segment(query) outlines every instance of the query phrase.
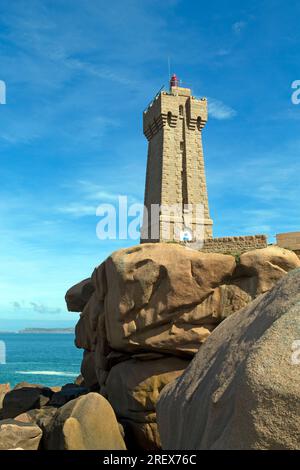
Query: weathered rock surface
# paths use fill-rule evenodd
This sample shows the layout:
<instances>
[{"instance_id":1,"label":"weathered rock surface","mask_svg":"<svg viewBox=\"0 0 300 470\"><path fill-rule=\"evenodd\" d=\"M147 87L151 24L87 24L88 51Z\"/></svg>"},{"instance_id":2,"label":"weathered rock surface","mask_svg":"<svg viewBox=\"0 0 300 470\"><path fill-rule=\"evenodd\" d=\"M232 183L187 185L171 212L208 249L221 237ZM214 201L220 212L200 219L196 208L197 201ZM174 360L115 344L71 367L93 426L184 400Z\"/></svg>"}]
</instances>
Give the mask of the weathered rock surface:
<instances>
[{"instance_id":1,"label":"weathered rock surface","mask_svg":"<svg viewBox=\"0 0 300 470\"><path fill-rule=\"evenodd\" d=\"M69 402L58 410L51 423L45 445L47 450L125 450L126 448L121 432L112 407L104 397L96 393L90 393Z\"/></svg>"},{"instance_id":2,"label":"weathered rock surface","mask_svg":"<svg viewBox=\"0 0 300 470\"><path fill-rule=\"evenodd\" d=\"M46 406L40 409L29 410L25 413L23 413L15 418L16 421L26 423L31 423L37 425L41 429L42 433L42 438L38 449L45 449L45 442L47 441L48 437L49 430L51 426L51 423L57 411L57 407Z\"/></svg>"},{"instance_id":3,"label":"weathered rock surface","mask_svg":"<svg viewBox=\"0 0 300 470\"><path fill-rule=\"evenodd\" d=\"M76 378L74 382L77 385L81 386L85 386L84 384L84 380L82 374L79 374Z\"/></svg>"},{"instance_id":4,"label":"weathered rock surface","mask_svg":"<svg viewBox=\"0 0 300 470\"><path fill-rule=\"evenodd\" d=\"M68 402L80 396L88 393L88 389L85 387L70 383L65 385L57 392L53 394L48 404L49 406L58 407L62 406Z\"/></svg>"},{"instance_id":5,"label":"weathered rock surface","mask_svg":"<svg viewBox=\"0 0 300 470\"><path fill-rule=\"evenodd\" d=\"M82 305L82 312L76 328L76 346L84 349L81 371L85 385L91 391L100 389L101 394L109 399L124 427L126 440L131 447L131 440L138 447L152 449L159 447L155 410L156 395L174 376L170 356L181 357L184 368L221 321L242 309L260 294L269 290L289 271L300 266L300 261L294 253L277 247L255 250L236 257L229 255L199 252L177 244L149 243L116 251L94 270L90 279L82 282L93 286L82 302L82 284L75 285L73 292L79 292L76 305ZM140 365L143 354L146 363Z\"/></svg>"},{"instance_id":6,"label":"weathered rock surface","mask_svg":"<svg viewBox=\"0 0 300 470\"><path fill-rule=\"evenodd\" d=\"M159 438L156 423L156 403L160 393L164 386L182 373L189 363L189 361L175 357L165 357L151 360L132 359L122 362L112 368L109 373L105 386L106 395L116 414L129 432L134 435L134 440L142 449L153 449L159 447Z\"/></svg>"},{"instance_id":7,"label":"weathered rock surface","mask_svg":"<svg viewBox=\"0 0 300 470\"><path fill-rule=\"evenodd\" d=\"M194 353L208 336L217 323L209 311L204 311L201 307L202 302L212 295L216 287L228 282L236 266L234 257L228 255L200 253L175 244L165 244L146 244L113 253L105 262L105 270L107 290L105 297L105 322L108 341L111 348L124 351L133 352L140 350L161 350L171 354L176 352Z\"/></svg>"},{"instance_id":8,"label":"weathered rock surface","mask_svg":"<svg viewBox=\"0 0 300 470\"><path fill-rule=\"evenodd\" d=\"M97 300L96 294L93 294L83 310L81 314L75 330L75 343L77 347L85 349L90 351L94 351L96 346L97 338L97 330L99 318L104 314L104 307L102 302Z\"/></svg>"},{"instance_id":9,"label":"weathered rock surface","mask_svg":"<svg viewBox=\"0 0 300 470\"><path fill-rule=\"evenodd\" d=\"M266 292L272 288L278 281L290 271L300 266L300 260L297 255L293 252L277 246L270 246L267 248L254 250L245 253L240 256L240 261L235 272L241 274L240 287L242 288L254 298L261 294Z\"/></svg>"},{"instance_id":10,"label":"weathered rock surface","mask_svg":"<svg viewBox=\"0 0 300 470\"><path fill-rule=\"evenodd\" d=\"M12 450L20 448L24 450L37 450L42 436L42 432L40 428L36 425L31 423L26 423L18 421L11 419L8 419L0 421L0 450Z\"/></svg>"},{"instance_id":11,"label":"weathered rock surface","mask_svg":"<svg viewBox=\"0 0 300 470\"><path fill-rule=\"evenodd\" d=\"M10 390L10 384L6 383L7 384L0 384L0 413L1 413L3 402L5 396Z\"/></svg>"},{"instance_id":12,"label":"weathered rock surface","mask_svg":"<svg viewBox=\"0 0 300 470\"><path fill-rule=\"evenodd\" d=\"M189 363L189 361L180 358L172 357L166 357L162 359L143 361L136 359L132 359L123 362L113 367L109 373L105 386L108 399L115 411L118 417L130 419L140 422L152 422L155 414L155 406L160 393L164 386L182 374L182 373Z\"/></svg>"},{"instance_id":13,"label":"weathered rock surface","mask_svg":"<svg viewBox=\"0 0 300 470\"><path fill-rule=\"evenodd\" d=\"M69 289L66 294L65 298L68 310L75 312L81 312L84 308L94 291L94 287L92 283L90 277L80 282Z\"/></svg>"},{"instance_id":14,"label":"weathered rock surface","mask_svg":"<svg viewBox=\"0 0 300 470\"><path fill-rule=\"evenodd\" d=\"M83 385L88 388L92 389L96 388L98 384L98 380L96 372L95 359L95 353L90 351L85 350L83 354L83 357L81 365L81 374L83 378Z\"/></svg>"},{"instance_id":15,"label":"weathered rock surface","mask_svg":"<svg viewBox=\"0 0 300 470\"><path fill-rule=\"evenodd\" d=\"M140 422L131 420L121 419L125 434L125 440L127 447L129 451L156 451L161 449L161 444L158 429L157 422Z\"/></svg>"},{"instance_id":16,"label":"weathered rock surface","mask_svg":"<svg viewBox=\"0 0 300 470\"><path fill-rule=\"evenodd\" d=\"M91 280L95 289L84 309L76 328L76 345L90 352L96 351L95 362L100 356L103 364L103 353L96 350L102 341L101 350L109 348L129 353L145 350L151 350L174 354L194 354L221 320L228 315L241 309L259 294L268 290L290 270L300 266L300 260L293 252L276 247L270 247L245 253L237 261L234 256L211 253L203 253L175 244L151 243L116 251L94 271ZM96 364L96 369L106 369Z\"/></svg>"},{"instance_id":17,"label":"weathered rock surface","mask_svg":"<svg viewBox=\"0 0 300 470\"><path fill-rule=\"evenodd\" d=\"M179 378L165 387L160 396L157 407L159 430L164 449L299 449L300 409L300 385L299 362L293 349L294 341L300 338L300 268L291 272L278 283L271 291L259 297L248 306L219 325L201 348L189 366Z\"/></svg>"},{"instance_id":18,"label":"weathered rock surface","mask_svg":"<svg viewBox=\"0 0 300 470\"><path fill-rule=\"evenodd\" d=\"M26 423L33 423L38 425L42 430L49 424L51 420L57 412L57 408L56 407L48 406L42 407L44 408L30 410L17 416L14 420L19 421Z\"/></svg>"},{"instance_id":19,"label":"weathered rock surface","mask_svg":"<svg viewBox=\"0 0 300 470\"><path fill-rule=\"evenodd\" d=\"M1 412L3 419L14 418L19 415L31 409L40 408L48 404L54 392L50 388L40 385L23 382L16 385L13 390L5 394L3 401L3 408Z\"/></svg>"}]
</instances>

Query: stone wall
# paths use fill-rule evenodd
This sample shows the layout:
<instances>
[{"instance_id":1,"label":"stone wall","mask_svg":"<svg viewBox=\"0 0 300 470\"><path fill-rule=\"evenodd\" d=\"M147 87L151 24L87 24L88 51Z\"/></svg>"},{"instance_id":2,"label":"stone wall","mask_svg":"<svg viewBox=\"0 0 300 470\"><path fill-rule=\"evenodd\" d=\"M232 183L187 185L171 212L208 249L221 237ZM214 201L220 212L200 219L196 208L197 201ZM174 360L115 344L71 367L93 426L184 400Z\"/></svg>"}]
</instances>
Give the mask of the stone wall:
<instances>
[{"instance_id":1,"label":"stone wall","mask_svg":"<svg viewBox=\"0 0 300 470\"><path fill-rule=\"evenodd\" d=\"M288 232L290 233L285 233L277 234L276 237L277 241L277 245L284 248L290 249L294 251L296 250L300 251L300 232Z\"/></svg>"},{"instance_id":2,"label":"stone wall","mask_svg":"<svg viewBox=\"0 0 300 470\"><path fill-rule=\"evenodd\" d=\"M267 237L264 235L256 235L252 236L238 236L228 237L214 238L205 240L203 248L199 251L220 253L237 254L256 249L262 248L266 248L268 244L267 241Z\"/></svg>"},{"instance_id":3,"label":"stone wall","mask_svg":"<svg viewBox=\"0 0 300 470\"><path fill-rule=\"evenodd\" d=\"M280 247L288 249L294 251L296 255L300 258L300 232L290 232L286 233L276 234L277 245Z\"/></svg>"}]
</instances>

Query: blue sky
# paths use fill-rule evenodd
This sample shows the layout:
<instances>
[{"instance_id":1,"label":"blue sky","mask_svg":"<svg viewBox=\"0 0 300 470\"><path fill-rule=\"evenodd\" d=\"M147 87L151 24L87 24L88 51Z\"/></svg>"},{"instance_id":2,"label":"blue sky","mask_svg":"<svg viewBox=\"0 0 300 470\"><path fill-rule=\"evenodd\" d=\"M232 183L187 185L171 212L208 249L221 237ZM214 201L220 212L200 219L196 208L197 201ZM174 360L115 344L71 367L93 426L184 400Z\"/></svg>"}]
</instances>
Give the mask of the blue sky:
<instances>
[{"instance_id":1,"label":"blue sky","mask_svg":"<svg viewBox=\"0 0 300 470\"><path fill-rule=\"evenodd\" d=\"M0 106L0 288L0 329L16 329L28 326L69 326L76 322L78 315L66 312L64 298L66 289L92 272L93 268L114 250L135 243L129 240L101 241L96 237L96 207L103 202L113 202L119 194L128 195L131 201L143 201L147 143L142 133L142 111L162 85L168 83L168 55L171 60L171 68L197 96L208 96L211 114L203 135L210 206L215 236L264 233L271 237L278 232L299 230L300 107L291 103L291 82L300 78L299 65L300 49L299 2L291 0L214 1L164 0L116 0L109 2L98 0L34 0L8 2L0 0L0 77L7 85L7 103Z\"/></svg>"}]
</instances>

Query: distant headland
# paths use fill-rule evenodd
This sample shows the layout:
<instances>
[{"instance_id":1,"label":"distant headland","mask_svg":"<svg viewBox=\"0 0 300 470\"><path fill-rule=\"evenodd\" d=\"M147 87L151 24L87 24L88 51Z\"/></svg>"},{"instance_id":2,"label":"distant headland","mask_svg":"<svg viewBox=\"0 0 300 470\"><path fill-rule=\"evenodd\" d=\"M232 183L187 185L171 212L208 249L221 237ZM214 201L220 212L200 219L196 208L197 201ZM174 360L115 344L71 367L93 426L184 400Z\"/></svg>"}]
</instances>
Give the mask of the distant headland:
<instances>
[{"instance_id":1,"label":"distant headland","mask_svg":"<svg viewBox=\"0 0 300 470\"><path fill-rule=\"evenodd\" d=\"M67 334L73 334L74 332L74 328L70 327L72 328L26 328L18 331L19 334Z\"/></svg>"}]
</instances>

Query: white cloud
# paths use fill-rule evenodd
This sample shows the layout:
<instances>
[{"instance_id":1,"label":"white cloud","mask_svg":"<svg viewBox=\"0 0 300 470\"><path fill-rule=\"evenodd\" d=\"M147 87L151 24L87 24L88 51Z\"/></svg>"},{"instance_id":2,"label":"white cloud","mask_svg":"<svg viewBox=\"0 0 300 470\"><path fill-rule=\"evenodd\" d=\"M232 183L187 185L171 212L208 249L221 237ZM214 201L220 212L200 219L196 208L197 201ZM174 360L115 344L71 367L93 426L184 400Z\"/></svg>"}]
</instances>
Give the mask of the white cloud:
<instances>
[{"instance_id":1,"label":"white cloud","mask_svg":"<svg viewBox=\"0 0 300 470\"><path fill-rule=\"evenodd\" d=\"M56 208L57 212L69 215L77 218L78 217L95 216L97 207L104 203L110 203L116 206L119 204L119 197L127 197L128 205L141 202L136 197L131 194L120 193L115 190L110 188L106 188L102 185L98 185L92 182L84 180L79 180L76 185L79 192L78 197L84 203L72 202ZM95 201L95 205L91 204Z\"/></svg>"},{"instance_id":2,"label":"white cloud","mask_svg":"<svg viewBox=\"0 0 300 470\"><path fill-rule=\"evenodd\" d=\"M114 201L118 199L119 195L115 190L108 188L103 185L96 184L90 181L84 180L79 180L77 185L82 192L83 196L86 200L97 200L98 202L105 201Z\"/></svg>"},{"instance_id":3,"label":"white cloud","mask_svg":"<svg viewBox=\"0 0 300 470\"><path fill-rule=\"evenodd\" d=\"M32 302L34 301L30 302L30 305L35 312L45 314L43 313L57 314L61 313L63 309L55 307L50 307L42 303Z\"/></svg>"},{"instance_id":4,"label":"white cloud","mask_svg":"<svg viewBox=\"0 0 300 470\"><path fill-rule=\"evenodd\" d=\"M238 21L236 22L232 25L232 29L235 34L240 34L242 31L246 26L246 22L244 21Z\"/></svg>"},{"instance_id":5,"label":"white cloud","mask_svg":"<svg viewBox=\"0 0 300 470\"><path fill-rule=\"evenodd\" d=\"M119 190L120 188L119 183L112 185L113 184L105 185L101 184L97 184L91 181L85 180L80 180L77 182L77 186L81 192L83 198L87 201L97 201L97 205L103 202L118 202L120 196L127 196L129 204L130 203L140 202L133 194L129 193L125 193Z\"/></svg>"},{"instance_id":6,"label":"white cloud","mask_svg":"<svg viewBox=\"0 0 300 470\"><path fill-rule=\"evenodd\" d=\"M238 113L232 108L221 101L213 98L208 98L208 108L209 116L216 119L221 120L231 119L233 117Z\"/></svg>"},{"instance_id":7,"label":"white cloud","mask_svg":"<svg viewBox=\"0 0 300 470\"><path fill-rule=\"evenodd\" d=\"M90 216L96 216L96 210L99 205L108 203L113 205L117 211L120 201L119 197L127 197L128 208L132 204L142 202L133 194L129 193L119 192L120 186L119 182L106 185L94 183L93 181L85 180L78 180L74 185L64 184L63 187L69 189L73 200L64 204L54 208L54 212L58 212L62 214L68 215L74 218L80 218Z\"/></svg>"},{"instance_id":8,"label":"white cloud","mask_svg":"<svg viewBox=\"0 0 300 470\"><path fill-rule=\"evenodd\" d=\"M216 56L224 57L230 55L231 51L229 48L221 48L216 51Z\"/></svg>"},{"instance_id":9,"label":"white cloud","mask_svg":"<svg viewBox=\"0 0 300 470\"><path fill-rule=\"evenodd\" d=\"M44 314L59 314L63 312L62 308L56 307L51 307L41 302L29 301L30 302L20 301L13 301L11 303L14 309L18 311L23 310L31 310L34 312Z\"/></svg>"},{"instance_id":10,"label":"white cloud","mask_svg":"<svg viewBox=\"0 0 300 470\"><path fill-rule=\"evenodd\" d=\"M68 205L62 206L57 209L57 211L64 214L68 214L73 216L76 217L95 216L96 214L96 206L83 204L71 203Z\"/></svg>"},{"instance_id":11,"label":"white cloud","mask_svg":"<svg viewBox=\"0 0 300 470\"><path fill-rule=\"evenodd\" d=\"M98 78L118 83L119 84L133 87L138 85L138 82L131 77L127 78L124 74L124 70L121 74L121 71L116 72L110 67L106 65L99 66L95 66L86 62L81 61L76 59L67 59L64 64L72 69L84 71L86 73L94 76Z\"/></svg>"}]
</instances>

